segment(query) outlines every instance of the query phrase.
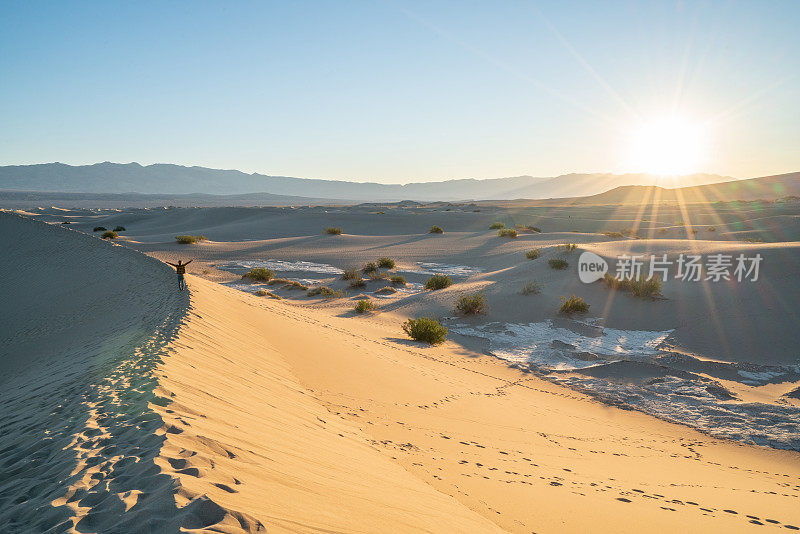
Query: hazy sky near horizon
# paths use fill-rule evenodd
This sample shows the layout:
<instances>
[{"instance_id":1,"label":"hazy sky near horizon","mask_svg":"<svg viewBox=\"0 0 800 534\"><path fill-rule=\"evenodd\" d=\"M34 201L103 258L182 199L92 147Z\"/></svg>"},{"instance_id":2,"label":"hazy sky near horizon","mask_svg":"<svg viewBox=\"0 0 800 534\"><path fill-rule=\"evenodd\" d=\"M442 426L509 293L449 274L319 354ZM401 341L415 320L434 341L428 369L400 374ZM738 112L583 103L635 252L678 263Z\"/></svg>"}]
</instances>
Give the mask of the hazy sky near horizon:
<instances>
[{"instance_id":1,"label":"hazy sky near horizon","mask_svg":"<svg viewBox=\"0 0 800 534\"><path fill-rule=\"evenodd\" d=\"M0 165L53 162L83 164L104 161L197 165L289 176L391 182L529 175L552 176L572 172L634 172L628 157L632 131L653 118L676 114L703 126L706 149L696 170L743 178L800 170L800 1L646 1L595 2L429 1L407 2L3 2L0 6Z\"/></svg>"}]
</instances>

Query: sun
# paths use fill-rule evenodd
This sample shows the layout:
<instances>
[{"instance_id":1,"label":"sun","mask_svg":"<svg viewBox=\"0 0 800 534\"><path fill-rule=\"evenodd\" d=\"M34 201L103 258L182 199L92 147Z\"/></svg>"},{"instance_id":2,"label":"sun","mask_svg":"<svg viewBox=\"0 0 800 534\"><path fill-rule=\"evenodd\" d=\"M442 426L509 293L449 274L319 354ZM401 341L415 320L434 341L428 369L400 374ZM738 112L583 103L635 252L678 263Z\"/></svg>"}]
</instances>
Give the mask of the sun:
<instances>
[{"instance_id":1,"label":"sun","mask_svg":"<svg viewBox=\"0 0 800 534\"><path fill-rule=\"evenodd\" d=\"M675 117L663 117L648 121L635 128L631 136L630 143L629 165L632 170L665 176L675 176L697 172L706 159L706 132L702 124L685 118Z\"/></svg>"}]
</instances>

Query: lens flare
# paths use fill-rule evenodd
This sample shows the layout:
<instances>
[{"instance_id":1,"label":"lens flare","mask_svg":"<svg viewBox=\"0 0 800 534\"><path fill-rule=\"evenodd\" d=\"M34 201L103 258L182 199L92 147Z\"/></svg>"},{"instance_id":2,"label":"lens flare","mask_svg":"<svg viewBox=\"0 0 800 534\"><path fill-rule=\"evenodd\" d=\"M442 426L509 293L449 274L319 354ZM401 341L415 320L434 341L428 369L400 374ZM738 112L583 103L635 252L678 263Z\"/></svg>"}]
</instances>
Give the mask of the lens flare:
<instances>
[{"instance_id":1,"label":"lens flare","mask_svg":"<svg viewBox=\"0 0 800 534\"><path fill-rule=\"evenodd\" d=\"M698 171L705 161L707 148L707 133L701 124L684 118L667 117L651 120L641 125L632 133L630 143L629 166L632 170L666 176L673 176L693 173Z\"/></svg>"}]
</instances>

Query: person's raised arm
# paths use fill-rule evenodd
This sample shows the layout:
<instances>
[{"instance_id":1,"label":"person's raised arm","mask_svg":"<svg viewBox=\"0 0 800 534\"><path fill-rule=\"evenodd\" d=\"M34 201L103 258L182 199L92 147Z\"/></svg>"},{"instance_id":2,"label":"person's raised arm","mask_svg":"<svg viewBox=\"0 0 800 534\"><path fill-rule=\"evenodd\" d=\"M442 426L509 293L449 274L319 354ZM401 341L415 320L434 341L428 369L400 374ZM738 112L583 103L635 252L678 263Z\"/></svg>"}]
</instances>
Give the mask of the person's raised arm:
<instances>
[{"instance_id":1,"label":"person's raised arm","mask_svg":"<svg viewBox=\"0 0 800 534\"><path fill-rule=\"evenodd\" d=\"M186 262L182 265L187 265L193 261L194 260L190 260Z\"/></svg>"},{"instance_id":2,"label":"person's raised arm","mask_svg":"<svg viewBox=\"0 0 800 534\"><path fill-rule=\"evenodd\" d=\"M177 265L170 262L164 262L174 267L177 267Z\"/></svg>"}]
</instances>

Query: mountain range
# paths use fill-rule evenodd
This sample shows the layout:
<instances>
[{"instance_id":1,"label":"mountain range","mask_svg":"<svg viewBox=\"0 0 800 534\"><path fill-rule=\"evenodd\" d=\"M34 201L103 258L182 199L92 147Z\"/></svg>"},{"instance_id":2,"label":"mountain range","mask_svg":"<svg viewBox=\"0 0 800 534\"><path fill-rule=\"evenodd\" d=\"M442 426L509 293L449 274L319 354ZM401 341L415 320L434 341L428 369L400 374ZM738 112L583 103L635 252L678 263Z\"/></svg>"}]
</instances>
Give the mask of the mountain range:
<instances>
[{"instance_id":1,"label":"mountain range","mask_svg":"<svg viewBox=\"0 0 800 534\"><path fill-rule=\"evenodd\" d=\"M60 163L5 166L0 167L0 190L15 191L108 194L130 193L172 195L204 194L209 195L240 195L256 193L292 197L298 202L303 199L337 199L349 201L378 201L385 202L405 200L438 201L541 199L596 195L618 186L635 185L652 186L659 182L658 176L645 174L611 174L607 173L569 174L553 177L522 176L491 179L460 179L432 182L397 184L311 179L246 173L236 170L224 170L168 164L141 165L137 163L124 164L105 162L91 165L73 166ZM729 181L733 178L707 174L695 174L682 177L680 183L687 186Z\"/></svg>"}]
</instances>

